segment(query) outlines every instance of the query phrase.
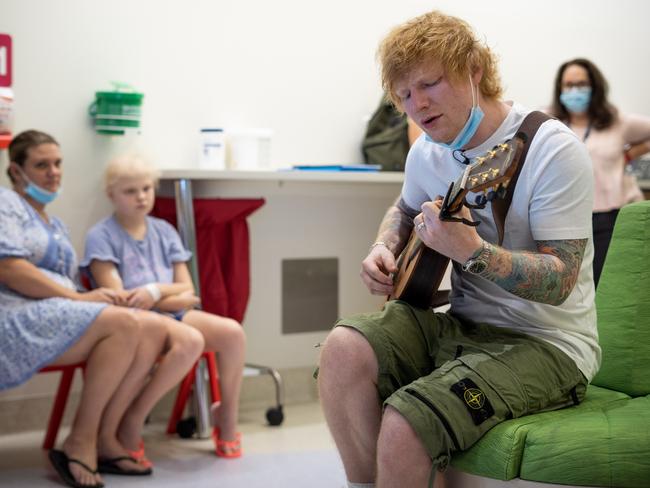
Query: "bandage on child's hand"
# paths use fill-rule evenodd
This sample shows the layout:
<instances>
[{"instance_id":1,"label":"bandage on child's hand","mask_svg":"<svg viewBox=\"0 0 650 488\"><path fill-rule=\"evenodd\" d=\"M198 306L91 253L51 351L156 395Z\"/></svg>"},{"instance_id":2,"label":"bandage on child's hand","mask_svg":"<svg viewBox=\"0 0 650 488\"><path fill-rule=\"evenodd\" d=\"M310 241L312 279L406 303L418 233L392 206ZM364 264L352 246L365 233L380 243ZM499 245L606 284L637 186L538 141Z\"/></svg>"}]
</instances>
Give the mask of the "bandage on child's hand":
<instances>
[{"instance_id":1,"label":"bandage on child's hand","mask_svg":"<svg viewBox=\"0 0 650 488\"><path fill-rule=\"evenodd\" d=\"M144 309L148 310L152 308L157 301L154 296L149 289L149 284L141 287L136 288L130 291L127 302L128 306L136 308Z\"/></svg>"}]
</instances>

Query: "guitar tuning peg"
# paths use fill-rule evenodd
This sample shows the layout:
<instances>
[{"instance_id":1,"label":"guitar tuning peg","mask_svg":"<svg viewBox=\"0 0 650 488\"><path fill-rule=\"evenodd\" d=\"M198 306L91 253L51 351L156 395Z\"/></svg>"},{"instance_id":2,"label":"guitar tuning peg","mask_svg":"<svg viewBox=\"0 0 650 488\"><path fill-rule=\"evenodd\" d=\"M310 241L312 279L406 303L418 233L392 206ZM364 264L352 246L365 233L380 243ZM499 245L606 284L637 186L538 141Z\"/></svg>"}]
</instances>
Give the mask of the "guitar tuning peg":
<instances>
[{"instance_id":1,"label":"guitar tuning peg","mask_svg":"<svg viewBox=\"0 0 650 488\"><path fill-rule=\"evenodd\" d=\"M492 177L496 177L499 173L499 169L497 168L493 168L489 170L491 171L490 172Z\"/></svg>"},{"instance_id":2,"label":"guitar tuning peg","mask_svg":"<svg viewBox=\"0 0 650 488\"><path fill-rule=\"evenodd\" d=\"M487 202L487 197L482 193L475 196L475 204L481 206L485 206Z\"/></svg>"},{"instance_id":3,"label":"guitar tuning peg","mask_svg":"<svg viewBox=\"0 0 650 488\"><path fill-rule=\"evenodd\" d=\"M485 157L478 157L475 159L475 163L479 166L485 161Z\"/></svg>"},{"instance_id":4,"label":"guitar tuning peg","mask_svg":"<svg viewBox=\"0 0 650 488\"><path fill-rule=\"evenodd\" d=\"M471 186L475 186L478 182L478 178L474 176L473 175L470 179L470 184Z\"/></svg>"}]
</instances>

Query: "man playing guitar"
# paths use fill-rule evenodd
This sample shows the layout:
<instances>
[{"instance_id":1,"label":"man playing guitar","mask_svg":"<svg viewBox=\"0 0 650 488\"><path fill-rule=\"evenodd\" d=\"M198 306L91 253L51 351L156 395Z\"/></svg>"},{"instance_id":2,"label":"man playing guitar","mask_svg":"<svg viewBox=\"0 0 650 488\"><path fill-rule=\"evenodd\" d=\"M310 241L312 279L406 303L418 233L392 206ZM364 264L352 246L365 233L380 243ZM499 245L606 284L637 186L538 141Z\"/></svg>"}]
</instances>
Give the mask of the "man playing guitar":
<instances>
[{"instance_id":1,"label":"man playing guitar","mask_svg":"<svg viewBox=\"0 0 650 488\"><path fill-rule=\"evenodd\" d=\"M383 218L378 235L362 265L361 277L372 294L393 295L397 260L412 231L426 247L454 261L449 312L439 313L398 300L389 300L381 311L341 319L325 341L320 360L319 387L325 417L340 452L350 487L421 487L448 464L452 451L467 449L497 423L541 410L555 409L580 402L600 363L592 272L593 248L591 238L592 172L589 157L579 140L560 122L550 119L542 122L530 144L514 190L504 227L500 229L492 208L502 191L489 194L489 202L469 190L468 164L473 174L479 158L499 158L494 148L514 139L531 110L501 99L502 91L493 54L462 20L434 11L398 26L384 39L379 48L383 87L393 100L424 132L409 151L401 195ZM465 193L464 203L479 201L483 206L459 205L450 212L447 197L452 182Z\"/></svg>"}]
</instances>

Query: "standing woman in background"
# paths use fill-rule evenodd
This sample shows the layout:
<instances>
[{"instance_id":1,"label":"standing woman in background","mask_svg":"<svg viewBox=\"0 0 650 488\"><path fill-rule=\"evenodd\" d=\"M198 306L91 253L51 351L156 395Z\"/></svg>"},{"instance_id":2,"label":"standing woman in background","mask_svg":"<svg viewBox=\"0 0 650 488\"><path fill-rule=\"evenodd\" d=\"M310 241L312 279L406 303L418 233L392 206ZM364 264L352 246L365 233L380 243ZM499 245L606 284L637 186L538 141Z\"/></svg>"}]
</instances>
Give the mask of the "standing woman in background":
<instances>
[{"instance_id":1,"label":"standing woman in background","mask_svg":"<svg viewBox=\"0 0 650 488\"><path fill-rule=\"evenodd\" d=\"M650 117L621 113L607 100L608 84L601 72L590 60L577 58L561 64L556 75L553 99L550 114L567 124L586 145L593 163L594 181L593 233L594 247L594 282L597 287L618 212L625 204L644 199L634 176L624 171L627 162L650 151Z\"/></svg>"}]
</instances>

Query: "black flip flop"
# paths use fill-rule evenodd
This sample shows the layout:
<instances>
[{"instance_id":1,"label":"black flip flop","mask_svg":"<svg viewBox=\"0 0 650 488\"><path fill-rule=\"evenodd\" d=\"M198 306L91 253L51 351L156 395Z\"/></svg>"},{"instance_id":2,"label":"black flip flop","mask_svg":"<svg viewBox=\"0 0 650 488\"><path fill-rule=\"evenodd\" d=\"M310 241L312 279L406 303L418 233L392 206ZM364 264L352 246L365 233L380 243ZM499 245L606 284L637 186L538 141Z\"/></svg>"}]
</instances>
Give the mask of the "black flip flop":
<instances>
[{"instance_id":1,"label":"black flip flop","mask_svg":"<svg viewBox=\"0 0 650 488\"><path fill-rule=\"evenodd\" d=\"M99 483L92 485L84 485L76 481L69 468L69 463L74 463L79 465L85 470L93 475L97 473L97 470L93 470L80 460L68 457L63 451L51 449L48 453L49 460L58 474L67 485L73 488L104 488L104 483Z\"/></svg>"},{"instance_id":2,"label":"black flip flop","mask_svg":"<svg viewBox=\"0 0 650 488\"><path fill-rule=\"evenodd\" d=\"M102 474L110 474L128 476L144 476L151 475L153 471L149 468L142 470L130 470L121 468L117 463L124 460L128 460L138 464L138 462L135 458L128 456L120 456L113 458L102 458L98 459L98 472Z\"/></svg>"}]
</instances>

